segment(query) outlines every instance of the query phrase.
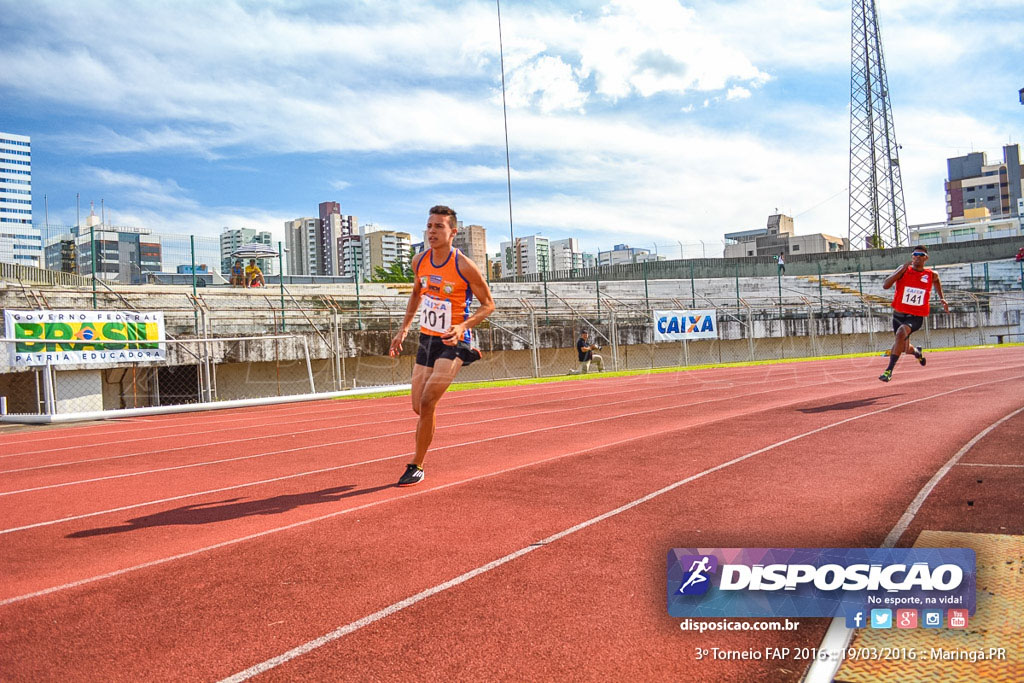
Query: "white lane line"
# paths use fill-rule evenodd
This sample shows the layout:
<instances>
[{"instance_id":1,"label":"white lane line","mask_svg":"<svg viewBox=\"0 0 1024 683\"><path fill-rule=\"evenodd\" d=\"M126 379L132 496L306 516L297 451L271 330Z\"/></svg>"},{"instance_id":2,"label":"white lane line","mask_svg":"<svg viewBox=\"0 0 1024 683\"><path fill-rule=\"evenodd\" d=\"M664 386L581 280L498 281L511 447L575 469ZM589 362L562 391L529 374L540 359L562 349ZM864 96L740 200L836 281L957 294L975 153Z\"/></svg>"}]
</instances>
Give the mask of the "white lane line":
<instances>
[{"instance_id":1,"label":"white lane line","mask_svg":"<svg viewBox=\"0 0 1024 683\"><path fill-rule=\"evenodd\" d=\"M0 530L0 535L102 515L178 500L307 476L411 456L412 452L298 473L192 493L110 509L87 513ZM503 434L462 443L436 447L434 451L458 448L486 442L517 437L545 431L563 429L568 426L576 426L667 410L671 410L720 401L779 391L778 388L764 391L688 403L594 419L512 433ZM775 407L781 407L806 402L805 397ZM672 427L673 431L690 428L697 424ZM312 447L303 447L291 450L301 450ZM275 451L279 453L288 451Z\"/></svg>"},{"instance_id":2,"label":"white lane line","mask_svg":"<svg viewBox=\"0 0 1024 683\"><path fill-rule=\"evenodd\" d=\"M916 399L848 418L805 432L743 455L686 478L522 548L509 554L377 611L283 653L221 680L220 683L240 683L367 626L471 579L576 532L629 510L693 481L778 447L850 422L960 391L972 387L964 387Z\"/></svg>"},{"instance_id":3,"label":"white lane line","mask_svg":"<svg viewBox=\"0 0 1024 683\"><path fill-rule=\"evenodd\" d=\"M0 600L0 607L113 577L197 555L209 551L347 514L383 504L445 489L585 453L608 448L673 432L679 430L675 427L667 429L554 456L540 460L473 477L338 511L317 517L215 544L183 553L22 595ZM689 482L778 447L849 422L967 389L1021 378L1020 376L960 388L916 399L852 417L793 436L698 473L617 509L621 511ZM618 513L614 510L594 519L598 521ZM579 525L556 536L561 537L584 526Z\"/></svg>"},{"instance_id":4,"label":"white lane line","mask_svg":"<svg viewBox=\"0 0 1024 683\"><path fill-rule=\"evenodd\" d=\"M957 463L958 466L965 467L987 467L1002 468L1004 467L1009 468L1024 468L1024 464L1000 464L978 463Z\"/></svg>"},{"instance_id":5,"label":"white lane line","mask_svg":"<svg viewBox=\"0 0 1024 683\"><path fill-rule=\"evenodd\" d=\"M387 434L369 436L246 455L152 469L57 483L15 490L0 492L0 497L91 483L227 463L307 450L319 450L323 448L410 434L416 430L408 430L403 432L392 432ZM556 428L588 423L664 410L683 408L712 402L729 400L785 390L774 388L769 390L729 396L720 396L713 399L673 405L661 408L612 416L584 422L576 422L560 425ZM531 415L517 414L442 426L438 429L449 429L508 420L517 420ZM532 415L549 414L559 412L576 412L581 408L577 404L541 412ZM627 403L636 403L636 399L626 399L587 407L591 409ZM667 396L679 396L678 390L664 394L654 395L646 398L661 398ZM798 386L798 389L835 383L827 381ZM166 452L195 449L194 446L185 446L161 451ZM244 440L222 442L208 445L225 445L237 443ZM786 391L794 389L790 386ZM533 432L519 432L524 434Z\"/></svg>"},{"instance_id":6,"label":"white lane line","mask_svg":"<svg viewBox=\"0 0 1024 683\"><path fill-rule=\"evenodd\" d=\"M141 418L126 418L124 423L76 428L69 428L84 437L115 437L144 432L151 432L155 429L169 429L195 425L196 417L171 421L172 417L167 415L167 419L151 421L160 425L156 427L149 425L140 429L132 429L130 424ZM525 386L520 391L515 387L502 387L506 391L502 398L512 398L524 394L550 400L559 400L559 394L595 395L587 393L586 387L575 386L567 387L552 381L550 392L547 384ZM494 396L498 389L491 389L452 392L452 398L446 402L446 409L462 408L491 402L492 398L481 398L481 396ZM356 402L344 401L325 400L316 403L316 407L332 409L320 412L340 417L353 413L365 412L365 407ZM309 403L302 409L293 408L290 403L278 410L261 409L259 415L277 418L309 415ZM215 421L219 425L241 422L251 422L256 416L242 413L245 409L234 409L226 415L222 415ZM67 435L54 435L35 439L12 442L12 446L40 443L46 441L62 441L67 439ZM0 455L0 459L17 456L51 452L68 449L47 448L39 450L5 454ZM244 425L189 433L202 434L244 429ZM112 441L101 441L88 445L97 446L145 439L116 439ZM623 393L623 387L598 394ZM662 381L657 383L667 387L679 381ZM408 399L404 397L384 397L376 400L386 401L391 398ZM650 387L646 386L627 390L640 391ZM108 429L113 426L124 426L124 429ZM307 420L298 420L287 424L298 424ZM663 374L672 379L672 373L657 373ZM647 376L636 376L641 380ZM531 391L535 386L539 389Z\"/></svg>"},{"instance_id":7,"label":"white lane line","mask_svg":"<svg viewBox=\"0 0 1024 683\"><path fill-rule=\"evenodd\" d=\"M943 465L919 492L880 546L884 548L893 547L909 526L927 498L942 479L974 445L1003 423L1024 411L1024 406L1001 418L981 431L970 440ZM846 627L845 617L835 617L826 632L819 650L824 656L813 661L801 683L831 683L842 663L843 657L831 655L835 653L845 652L853 636L854 630Z\"/></svg>"},{"instance_id":8,"label":"white lane line","mask_svg":"<svg viewBox=\"0 0 1024 683\"><path fill-rule=\"evenodd\" d=\"M26 467L0 471L0 474L8 474L82 464L183 451L190 451L203 448L232 445L247 442L290 437L298 435L404 422L415 422L418 417L414 415L386 420L382 420L276 433L262 433L258 436L195 444L157 450L148 450L124 454ZM522 418L582 408L593 409L625 403L635 402L635 399L624 399L616 401L581 406L577 403L572 406L538 411L531 413L519 413L495 418L443 425L437 429L449 429L501 420ZM478 408L467 410L445 410L439 417L500 410L508 411L511 407L497 406L492 408ZM326 445L337 445L413 433L415 430L364 437L359 437L343 441L332 442ZM669 396L676 396L680 393L676 390L662 394L651 395L644 398L659 398ZM600 394L590 394L587 398L609 395L622 396L621 392L607 392ZM225 459L200 463L193 463L189 466L223 463ZM158 469L136 473L131 473L115 476L131 476L164 470ZM549 401L534 403L525 403L515 408L527 407L549 402ZM39 453L55 452L62 449L54 449L50 451L39 451ZM312 422L324 422L323 418L317 418ZM156 438L165 440L170 437L165 435ZM70 482L53 486L69 485L76 482ZM239 458L259 457L259 454ZM275 450L261 455L275 454ZM149 439L137 439L128 441L140 441ZM81 445L72 448L82 449ZM90 448L99 444L90 444Z\"/></svg>"},{"instance_id":9,"label":"white lane line","mask_svg":"<svg viewBox=\"0 0 1024 683\"><path fill-rule=\"evenodd\" d=\"M111 441L102 441L0 455L0 459L6 458L53 453L64 451L81 451L84 447L92 448L109 445L118 445L156 440L165 440L176 435L161 434L129 439L117 438ZM260 434L261 436L200 443L181 448L195 448L264 439L270 437L342 429L383 423L377 421L368 423L349 423L342 425L297 431L283 431L279 433ZM274 428L283 428L310 422L321 423L328 418L340 418L354 413L358 415L366 412L365 406L355 410L336 411L332 410L320 411L317 417L290 421L274 421ZM475 402L447 403L440 414L480 412L492 409L486 406L467 409L465 406L494 402L476 401ZM237 425L217 429L189 431L189 436L208 434L218 434L234 431L251 431L252 425ZM256 419L265 425L270 417L280 417L280 414L266 415L261 413L248 416L242 420L235 421L251 422ZM157 451L150 450L111 457L115 458L170 451L182 449L164 449ZM179 429L188 423L178 423L149 429L141 430L150 433L156 429L172 428ZM622 395L622 390L589 394L579 393L586 396ZM40 466L46 467L83 462L94 462L103 458ZM0 474L21 471L32 468L0 471ZM409 418L397 418L385 422L394 422L404 420ZM552 402L546 399L528 405ZM309 414L308 410L301 414L305 416ZM220 426L229 421L220 421ZM60 440L67 440L66 436Z\"/></svg>"}]
</instances>

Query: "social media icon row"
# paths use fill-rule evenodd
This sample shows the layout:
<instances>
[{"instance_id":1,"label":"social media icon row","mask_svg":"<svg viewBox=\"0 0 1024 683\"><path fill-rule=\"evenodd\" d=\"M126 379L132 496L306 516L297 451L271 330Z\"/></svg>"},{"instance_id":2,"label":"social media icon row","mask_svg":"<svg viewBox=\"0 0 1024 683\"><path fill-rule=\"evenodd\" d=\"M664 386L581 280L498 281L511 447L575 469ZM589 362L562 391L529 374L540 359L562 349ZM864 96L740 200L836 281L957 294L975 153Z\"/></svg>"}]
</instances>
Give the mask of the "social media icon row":
<instances>
[{"instance_id":1,"label":"social media icon row","mask_svg":"<svg viewBox=\"0 0 1024 683\"><path fill-rule=\"evenodd\" d=\"M872 609L869 614L866 610L852 611L846 615L846 628L862 628L868 625L876 629L889 629L894 627L898 629L914 629L920 626L927 628L943 628L943 609L926 609L921 611L920 624L918 609L897 609L894 617L892 609ZM949 609L948 614L948 628L966 628L968 621L968 609Z\"/></svg>"}]
</instances>

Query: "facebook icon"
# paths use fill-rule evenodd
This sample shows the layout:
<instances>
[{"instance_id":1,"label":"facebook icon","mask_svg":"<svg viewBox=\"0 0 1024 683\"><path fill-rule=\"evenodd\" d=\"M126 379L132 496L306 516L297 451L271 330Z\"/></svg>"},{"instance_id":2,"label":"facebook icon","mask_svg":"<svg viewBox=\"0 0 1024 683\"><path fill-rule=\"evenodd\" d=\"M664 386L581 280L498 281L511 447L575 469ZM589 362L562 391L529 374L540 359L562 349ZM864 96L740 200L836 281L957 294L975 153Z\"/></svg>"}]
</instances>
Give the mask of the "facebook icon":
<instances>
[{"instance_id":1,"label":"facebook icon","mask_svg":"<svg viewBox=\"0 0 1024 683\"><path fill-rule=\"evenodd\" d=\"M851 629L856 628L861 628L865 626L865 612L862 610L858 610L847 613L846 618L846 627Z\"/></svg>"}]
</instances>

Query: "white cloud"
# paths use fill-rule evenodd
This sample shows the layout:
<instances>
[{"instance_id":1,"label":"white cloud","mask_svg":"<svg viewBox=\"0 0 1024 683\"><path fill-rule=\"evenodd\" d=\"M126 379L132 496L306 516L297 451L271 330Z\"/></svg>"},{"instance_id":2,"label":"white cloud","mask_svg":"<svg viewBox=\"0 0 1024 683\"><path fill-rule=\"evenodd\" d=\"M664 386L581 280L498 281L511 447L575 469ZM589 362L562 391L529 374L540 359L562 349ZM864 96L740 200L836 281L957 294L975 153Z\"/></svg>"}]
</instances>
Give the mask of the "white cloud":
<instances>
[{"instance_id":1,"label":"white cloud","mask_svg":"<svg viewBox=\"0 0 1024 683\"><path fill-rule=\"evenodd\" d=\"M0 95L37 111L75 112L46 135L59 151L92 166L94 186L120 198L111 202L142 221L217 230L231 221L275 222L310 213L304 204L279 217L276 212L227 206L221 197L209 198L185 175L143 169L147 158L199 159L218 170L309 153L309 184L364 198L380 224L409 230L388 212L422 204L428 195L456 191L449 201L499 226L508 223L496 16L488 3L345 3L308 14L298 3L93 1L20 3L0 0L5 23L20 27L0 45ZM847 183L850 7L846 0L740 0L729 2L583 0L571 15L555 2L502 6L514 212L525 228L689 241L761 224L776 207L798 214L797 231L845 234L846 204L834 195ZM1020 135L1019 106L993 98L1016 74L1003 64L1021 63L1019 0L906 0L879 7L899 139L904 144L904 183L911 222L941 218L945 158L974 145L995 153L1002 142ZM139 163L130 173L118 168L119 157Z\"/></svg>"}]
</instances>

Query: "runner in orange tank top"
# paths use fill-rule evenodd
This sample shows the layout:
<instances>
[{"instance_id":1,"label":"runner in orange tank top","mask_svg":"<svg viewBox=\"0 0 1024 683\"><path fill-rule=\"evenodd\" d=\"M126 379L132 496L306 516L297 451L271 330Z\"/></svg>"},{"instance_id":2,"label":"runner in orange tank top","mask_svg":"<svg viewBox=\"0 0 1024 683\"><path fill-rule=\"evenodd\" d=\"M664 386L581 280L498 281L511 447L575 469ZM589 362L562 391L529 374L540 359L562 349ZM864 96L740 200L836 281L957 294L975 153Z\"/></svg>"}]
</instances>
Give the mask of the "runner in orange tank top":
<instances>
[{"instance_id":1,"label":"runner in orange tank top","mask_svg":"<svg viewBox=\"0 0 1024 683\"><path fill-rule=\"evenodd\" d=\"M480 359L480 352L472 346L471 329L494 311L492 295L477 265L452 245L457 229L457 217L455 211L445 206L436 206L430 209L426 233L427 249L413 259L414 284L402 325L391 342L389 353L393 358L399 355L414 318L418 311L420 326L419 343L412 378L411 396L413 409L418 415L415 456L398 482L399 487L419 484L425 477L422 464L434 434L436 425L436 407L460 368ZM470 316L470 305L474 297L480 302L477 311Z\"/></svg>"},{"instance_id":2,"label":"runner in orange tank top","mask_svg":"<svg viewBox=\"0 0 1024 683\"><path fill-rule=\"evenodd\" d=\"M908 352L914 355L923 367L926 363L922 348L915 348L909 341L910 335L922 326L924 318L929 314L930 294L933 286L938 293L945 312L949 314L949 306L944 298L938 274L934 271L923 267L928 258L927 247L918 246L913 249L911 261L902 265L883 282L883 288L888 289L896 285L892 306L894 311L893 315L894 343L890 350L888 367L879 378L882 382L890 382L895 364L902 353Z\"/></svg>"}]
</instances>

